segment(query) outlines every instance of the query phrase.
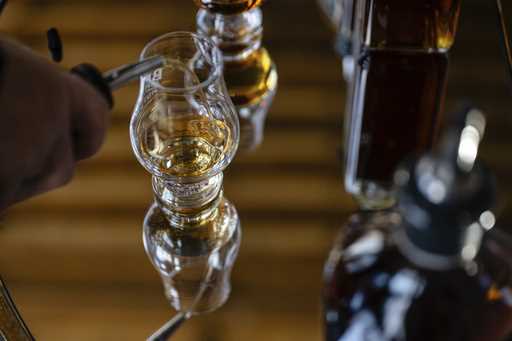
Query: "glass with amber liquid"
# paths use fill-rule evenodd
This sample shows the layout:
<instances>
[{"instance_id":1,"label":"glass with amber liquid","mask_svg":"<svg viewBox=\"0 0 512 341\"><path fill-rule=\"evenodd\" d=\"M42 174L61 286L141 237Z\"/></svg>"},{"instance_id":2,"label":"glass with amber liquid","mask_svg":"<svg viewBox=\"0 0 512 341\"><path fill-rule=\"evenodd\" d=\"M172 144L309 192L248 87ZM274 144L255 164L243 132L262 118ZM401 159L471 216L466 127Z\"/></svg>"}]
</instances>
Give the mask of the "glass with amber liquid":
<instances>
[{"instance_id":1,"label":"glass with amber liquid","mask_svg":"<svg viewBox=\"0 0 512 341\"><path fill-rule=\"evenodd\" d=\"M366 50L357 63L355 77L351 90L353 95L347 104L345 135L345 168L345 188L356 197L363 208L380 208L392 206L394 200L392 190L394 170L405 157L421 153L430 148L436 136L441 117L446 82L448 58L444 53L424 53L390 50Z\"/></svg>"},{"instance_id":2,"label":"glass with amber liquid","mask_svg":"<svg viewBox=\"0 0 512 341\"><path fill-rule=\"evenodd\" d=\"M240 222L235 208L222 194L222 172L234 157L239 142L239 125L236 112L227 92L222 74L222 54L211 39L190 33L180 32L169 34L156 38L145 47L141 55L141 60L158 54L166 58L165 64L151 74L142 77L139 96L131 121L130 131L132 145L137 159L153 176L152 182L155 201L148 211L144 220L143 237L146 252L162 278L166 295L174 309L187 314L196 314L215 310L227 300L230 290L230 273L237 255L241 237Z\"/></svg>"},{"instance_id":3,"label":"glass with amber liquid","mask_svg":"<svg viewBox=\"0 0 512 341\"><path fill-rule=\"evenodd\" d=\"M495 217L491 209L495 198L494 183L491 173L477 161L478 146L483 135L484 118L478 110L470 109L445 136L439 149L399 168L395 175L399 201L396 209L377 211L363 211L351 216L330 254L325 270L324 311L326 341L485 341L504 340L512 335L512 268L503 251L503 244L497 245L492 235Z\"/></svg>"},{"instance_id":4,"label":"glass with amber liquid","mask_svg":"<svg viewBox=\"0 0 512 341\"><path fill-rule=\"evenodd\" d=\"M229 15L238 14L250 10L259 6L264 0L194 0L197 4L199 6L211 12L225 15Z\"/></svg>"}]
</instances>

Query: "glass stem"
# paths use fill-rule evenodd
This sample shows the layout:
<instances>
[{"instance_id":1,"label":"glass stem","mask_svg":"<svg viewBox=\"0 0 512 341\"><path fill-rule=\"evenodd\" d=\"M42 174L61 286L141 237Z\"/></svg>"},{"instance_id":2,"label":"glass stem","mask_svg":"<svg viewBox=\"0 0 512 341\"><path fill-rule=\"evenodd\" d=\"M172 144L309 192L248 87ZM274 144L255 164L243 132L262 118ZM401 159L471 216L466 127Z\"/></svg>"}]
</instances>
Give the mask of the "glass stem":
<instances>
[{"instance_id":1,"label":"glass stem","mask_svg":"<svg viewBox=\"0 0 512 341\"><path fill-rule=\"evenodd\" d=\"M183 228L197 225L203 222L213 219L216 215L218 206L223 196L222 183L223 175L220 173L211 178L197 182L189 183L184 183L168 182L157 177L153 177L153 188L156 202L165 214L171 225Z\"/></svg>"}]
</instances>

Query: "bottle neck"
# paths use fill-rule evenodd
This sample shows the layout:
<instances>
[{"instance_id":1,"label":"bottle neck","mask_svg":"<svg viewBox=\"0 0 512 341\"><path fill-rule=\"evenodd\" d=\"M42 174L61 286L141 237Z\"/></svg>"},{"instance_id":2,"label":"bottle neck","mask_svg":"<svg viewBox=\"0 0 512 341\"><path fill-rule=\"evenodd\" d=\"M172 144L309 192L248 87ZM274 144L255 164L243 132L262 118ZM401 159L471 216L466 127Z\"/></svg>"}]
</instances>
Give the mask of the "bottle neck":
<instances>
[{"instance_id":1,"label":"bottle neck","mask_svg":"<svg viewBox=\"0 0 512 341\"><path fill-rule=\"evenodd\" d=\"M154 176L152 179L153 190L155 195L155 200L168 219L172 226L183 228L202 224L215 218L218 211L217 209L223 197L222 183L223 175L220 173L211 178L197 182L185 183L168 182L159 178Z\"/></svg>"},{"instance_id":2,"label":"bottle neck","mask_svg":"<svg viewBox=\"0 0 512 341\"><path fill-rule=\"evenodd\" d=\"M198 33L204 35L209 36L219 47L223 53L224 61L228 62L244 60L261 47L261 42L263 30L262 15L261 9L256 8L249 11L233 15L225 15L217 13L212 13L204 9L200 9L197 14L196 20Z\"/></svg>"}]
</instances>

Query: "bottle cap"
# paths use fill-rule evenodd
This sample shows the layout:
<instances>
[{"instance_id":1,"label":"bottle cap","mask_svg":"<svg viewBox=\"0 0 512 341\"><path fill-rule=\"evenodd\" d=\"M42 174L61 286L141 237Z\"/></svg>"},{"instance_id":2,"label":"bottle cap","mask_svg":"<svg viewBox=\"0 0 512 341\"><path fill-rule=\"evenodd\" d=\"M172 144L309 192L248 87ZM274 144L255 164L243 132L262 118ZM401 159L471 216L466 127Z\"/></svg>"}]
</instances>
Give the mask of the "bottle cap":
<instances>
[{"instance_id":1,"label":"bottle cap","mask_svg":"<svg viewBox=\"0 0 512 341\"><path fill-rule=\"evenodd\" d=\"M422 251L435 255L460 258L461 253L467 244L468 233L475 224L481 229L478 224L483 214L489 213L495 202L495 182L492 174L477 158L479 144L483 136L485 125L485 118L478 109L469 108L456 115L444 136L437 150L399 168L395 174L395 182L398 187L398 205L405 223L405 233L409 242Z\"/></svg>"}]
</instances>

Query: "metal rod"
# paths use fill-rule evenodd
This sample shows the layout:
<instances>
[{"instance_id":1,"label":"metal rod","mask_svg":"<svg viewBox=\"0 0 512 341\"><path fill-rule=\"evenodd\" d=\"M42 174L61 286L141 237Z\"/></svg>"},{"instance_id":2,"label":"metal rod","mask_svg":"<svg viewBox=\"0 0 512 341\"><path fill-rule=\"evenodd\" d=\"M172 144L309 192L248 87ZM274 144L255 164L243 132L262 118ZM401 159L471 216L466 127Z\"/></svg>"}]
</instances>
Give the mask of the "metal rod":
<instances>
[{"instance_id":1,"label":"metal rod","mask_svg":"<svg viewBox=\"0 0 512 341\"><path fill-rule=\"evenodd\" d=\"M162 56L154 56L136 63L125 65L122 66L104 73L103 76L105 80L109 85L111 90L113 91L140 77L140 76L153 71L161 67L165 64L165 58Z\"/></svg>"},{"instance_id":2,"label":"metal rod","mask_svg":"<svg viewBox=\"0 0 512 341\"><path fill-rule=\"evenodd\" d=\"M182 312L176 315L159 329L152 335L146 341L167 341L179 328L184 322L190 318L191 314L188 312Z\"/></svg>"}]
</instances>

